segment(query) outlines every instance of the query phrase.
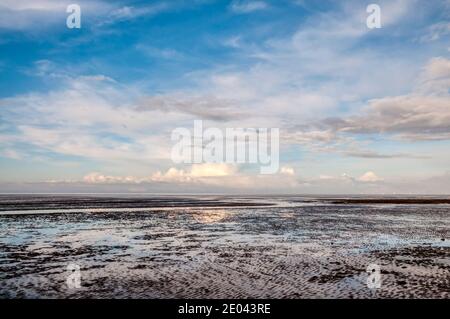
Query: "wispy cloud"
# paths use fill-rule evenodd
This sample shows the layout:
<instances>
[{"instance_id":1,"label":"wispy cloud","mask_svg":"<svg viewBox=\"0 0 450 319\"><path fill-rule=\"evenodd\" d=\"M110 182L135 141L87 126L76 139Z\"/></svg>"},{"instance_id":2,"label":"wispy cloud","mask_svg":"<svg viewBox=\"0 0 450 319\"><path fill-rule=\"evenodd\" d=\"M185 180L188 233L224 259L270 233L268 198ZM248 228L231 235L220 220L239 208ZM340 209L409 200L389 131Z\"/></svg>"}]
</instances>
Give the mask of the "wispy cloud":
<instances>
[{"instance_id":1,"label":"wispy cloud","mask_svg":"<svg viewBox=\"0 0 450 319\"><path fill-rule=\"evenodd\" d=\"M269 7L267 3L263 1L252 1L240 0L236 0L231 3L230 7L233 12L240 14L250 13L256 11L264 10L268 8Z\"/></svg>"},{"instance_id":2,"label":"wispy cloud","mask_svg":"<svg viewBox=\"0 0 450 319\"><path fill-rule=\"evenodd\" d=\"M217 121L229 121L235 119L240 119L246 116L232 100L220 99L213 96L189 96L186 94L177 93L170 95L165 95L146 97L140 100L135 110L139 112L150 112L161 111L165 113L180 114L187 114L201 119Z\"/></svg>"},{"instance_id":3,"label":"wispy cloud","mask_svg":"<svg viewBox=\"0 0 450 319\"><path fill-rule=\"evenodd\" d=\"M5 0L0 3L0 29L28 31L45 29L51 26L56 26L59 24L61 31L65 29L65 23L68 13L66 12L67 6L73 3L73 1L65 0L19 0L15 1ZM127 21L146 16L152 16L168 10L172 7L170 3L161 1L151 5L139 6L122 6L118 3L102 0L79 0L75 2L80 6L81 10L82 19L88 19L92 22L83 25L91 28L110 25L114 23Z\"/></svg>"},{"instance_id":4,"label":"wispy cloud","mask_svg":"<svg viewBox=\"0 0 450 319\"><path fill-rule=\"evenodd\" d=\"M145 16L153 16L160 13L164 12L170 9L171 5L167 2L162 2L151 5L137 7L131 6L125 6L117 8L112 10L101 20L96 24L99 26L106 26L114 23L126 21L134 19Z\"/></svg>"},{"instance_id":5,"label":"wispy cloud","mask_svg":"<svg viewBox=\"0 0 450 319\"><path fill-rule=\"evenodd\" d=\"M67 6L73 3L73 1L65 0L33 0L35 1L21 0L13 1L9 0L5 0L0 3L0 29L34 32L45 29L51 26L61 25L59 30L64 30L66 27L65 23L67 15L66 10ZM83 14L102 16L111 10L114 6L107 2L102 0L95 0L91 1L85 0L80 0L76 3L81 6Z\"/></svg>"}]
</instances>

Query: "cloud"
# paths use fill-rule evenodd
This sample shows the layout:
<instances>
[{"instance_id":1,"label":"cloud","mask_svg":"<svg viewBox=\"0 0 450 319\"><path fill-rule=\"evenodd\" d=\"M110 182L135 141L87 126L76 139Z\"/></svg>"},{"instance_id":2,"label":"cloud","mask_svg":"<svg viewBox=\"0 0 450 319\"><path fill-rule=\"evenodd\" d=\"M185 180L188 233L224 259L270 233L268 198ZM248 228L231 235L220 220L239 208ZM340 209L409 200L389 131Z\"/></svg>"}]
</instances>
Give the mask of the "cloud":
<instances>
[{"instance_id":1,"label":"cloud","mask_svg":"<svg viewBox=\"0 0 450 319\"><path fill-rule=\"evenodd\" d=\"M268 7L267 3L266 3L262 1L242 1L237 0L233 1L230 7L232 11L239 14L243 14L267 9Z\"/></svg>"},{"instance_id":2,"label":"cloud","mask_svg":"<svg viewBox=\"0 0 450 319\"><path fill-rule=\"evenodd\" d=\"M416 91L422 94L449 96L450 80L450 59L445 58L441 57L436 57L431 59L423 69Z\"/></svg>"},{"instance_id":3,"label":"cloud","mask_svg":"<svg viewBox=\"0 0 450 319\"><path fill-rule=\"evenodd\" d=\"M1 151L0 152L0 156L5 157L10 159L21 160L23 157L20 153L13 149L5 149Z\"/></svg>"},{"instance_id":4,"label":"cloud","mask_svg":"<svg viewBox=\"0 0 450 319\"><path fill-rule=\"evenodd\" d=\"M217 163L192 164L189 169L171 167L165 171L158 171L146 177L126 176L115 176L94 172L86 175L82 181L52 181L52 184L69 183L78 187L93 185L100 187L106 186L115 187L134 187L138 186L141 191L152 189L156 189L160 190L168 188L171 193L176 190L186 192L199 191L208 193L213 192L239 192L243 191L250 193L272 190L273 191L284 189L291 191L299 185L298 179L294 175L293 169L285 167L283 171L278 174L270 175L260 175L246 174L239 171L239 167L231 164Z\"/></svg>"},{"instance_id":5,"label":"cloud","mask_svg":"<svg viewBox=\"0 0 450 319\"><path fill-rule=\"evenodd\" d=\"M426 34L420 37L420 42L426 43L429 42L437 41L450 34L450 23L446 21L442 21L444 22L439 22L432 25L427 28L427 30Z\"/></svg>"},{"instance_id":6,"label":"cloud","mask_svg":"<svg viewBox=\"0 0 450 319\"><path fill-rule=\"evenodd\" d=\"M67 6L64 1L54 0L36 0L32 1L24 0L2 0L1 6L8 9L12 11L24 11L28 10L45 11L57 11L62 8L66 8Z\"/></svg>"},{"instance_id":7,"label":"cloud","mask_svg":"<svg viewBox=\"0 0 450 319\"><path fill-rule=\"evenodd\" d=\"M233 164L219 163L205 163L201 164L192 164L189 169L184 169L175 167L171 167L165 171L158 171L146 177L126 176L115 176L103 174L96 172L90 173L85 176L81 182L89 184L142 184L169 183L175 185L184 185L186 184L212 186L220 188L240 189L259 188L269 188L268 183L274 188L288 185L293 186L297 185L297 181L294 169L289 167L283 167L279 174L269 175L257 175L245 174L239 171L239 167Z\"/></svg>"},{"instance_id":8,"label":"cloud","mask_svg":"<svg viewBox=\"0 0 450 319\"><path fill-rule=\"evenodd\" d=\"M208 184L211 180L211 178L221 178L235 175L237 172L237 167L234 165L222 163L205 163L201 164L196 164L192 165L190 171L187 171L173 167L168 169L165 173L158 172L152 175L150 181L167 182L198 182Z\"/></svg>"},{"instance_id":9,"label":"cloud","mask_svg":"<svg viewBox=\"0 0 450 319\"><path fill-rule=\"evenodd\" d=\"M241 36L237 35L239 36L233 36L223 41L223 45L226 46L233 48L240 48L241 46Z\"/></svg>"},{"instance_id":10,"label":"cloud","mask_svg":"<svg viewBox=\"0 0 450 319\"><path fill-rule=\"evenodd\" d=\"M60 30L66 29L66 18L70 14L66 13L67 6L73 3L73 1L67 0L35 0L31 1L25 0L3 0L0 4L0 29L24 31L35 31L44 29L50 26L60 25ZM112 9L112 5L106 1L96 0L89 1L85 0L79 0L75 2L81 7L82 17L87 14L92 14L98 16L102 16Z\"/></svg>"},{"instance_id":11,"label":"cloud","mask_svg":"<svg viewBox=\"0 0 450 319\"><path fill-rule=\"evenodd\" d=\"M187 171L173 167L169 168L165 173L159 171L148 177L123 176L114 176L106 175L96 172L91 173L83 177L83 182L91 184L121 184L163 182L177 183L200 182L207 183L208 179L211 178L231 176L237 173L237 167L233 165L221 163L206 163L202 164L196 164L192 165L189 171Z\"/></svg>"},{"instance_id":12,"label":"cloud","mask_svg":"<svg viewBox=\"0 0 450 319\"><path fill-rule=\"evenodd\" d=\"M183 54L173 49L167 48L159 48L141 44L137 44L139 45L136 45L136 49L142 52L146 55L151 57L156 58L171 60L178 60L183 58Z\"/></svg>"},{"instance_id":13,"label":"cloud","mask_svg":"<svg viewBox=\"0 0 450 319\"><path fill-rule=\"evenodd\" d=\"M295 171L292 167L288 167L284 166L280 168L280 174L285 175L293 176L295 175Z\"/></svg>"},{"instance_id":14,"label":"cloud","mask_svg":"<svg viewBox=\"0 0 450 319\"><path fill-rule=\"evenodd\" d=\"M66 18L70 14L66 12L67 6L74 3L74 1L68 0L3 0L0 4L0 29L27 31L32 31L41 30L53 26L60 25L60 30L66 29ZM136 7L132 6L118 6L121 4L110 1L100 0L77 0L76 3L80 6L82 19L91 19L91 24L83 24L85 27L91 25L96 27L110 25L114 23L127 21L144 16L152 16L168 10L172 7L168 2L162 2L149 5Z\"/></svg>"},{"instance_id":15,"label":"cloud","mask_svg":"<svg viewBox=\"0 0 450 319\"><path fill-rule=\"evenodd\" d=\"M336 141L338 138L337 133L331 130L313 130L315 129L310 130L306 127L300 127L298 128L294 127L291 132L285 133L285 138L287 139L292 143L309 144L318 142L321 143L330 143ZM300 131L304 129L306 131Z\"/></svg>"},{"instance_id":16,"label":"cloud","mask_svg":"<svg viewBox=\"0 0 450 319\"><path fill-rule=\"evenodd\" d=\"M261 176L237 175L214 178L204 178L202 182L175 182L159 181L137 183L133 182L107 182L105 181L119 178L106 175L95 178L93 183L74 180L18 183L0 183L0 191L12 193L22 192L41 192L55 193L94 192L117 193L129 192L148 193L194 193L251 194L297 194L301 193L314 194L432 194L450 194L450 172L427 177L391 177L385 180L374 182L367 182L359 181L346 173L340 176L322 175L315 179L299 179L291 176L271 175Z\"/></svg>"},{"instance_id":17,"label":"cloud","mask_svg":"<svg viewBox=\"0 0 450 319\"><path fill-rule=\"evenodd\" d=\"M366 134L376 133L393 134L402 139L415 140L429 140L450 139L450 110L448 107L450 100L449 96L429 96L407 95L406 96L388 97L370 101L366 115L362 116L355 116L347 119L339 126L335 128L339 131L347 133Z\"/></svg>"},{"instance_id":18,"label":"cloud","mask_svg":"<svg viewBox=\"0 0 450 319\"><path fill-rule=\"evenodd\" d=\"M127 177L108 176L97 172L94 172L87 175L83 177L83 182L90 184L101 184L105 183L105 184L126 183L137 183L141 182L141 180L131 176Z\"/></svg>"},{"instance_id":19,"label":"cloud","mask_svg":"<svg viewBox=\"0 0 450 319\"><path fill-rule=\"evenodd\" d=\"M420 77L419 86L412 93L405 95L384 97L370 100L360 115L349 116L345 118L339 117L325 119L311 125L297 126L301 130L290 134L299 141L312 140L326 142L333 142L343 134L380 134L391 135L395 138L412 141L437 140L450 140L450 95L448 91L450 84L450 60L439 57L431 59L424 69Z\"/></svg>"},{"instance_id":20,"label":"cloud","mask_svg":"<svg viewBox=\"0 0 450 319\"><path fill-rule=\"evenodd\" d=\"M414 72L410 62L392 55L387 56L381 47L374 50L364 50L365 42L369 40L373 34L365 25L366 10L363 4L352 5L338 4L336 9L313 13L297 23L300 25L292 35L281 37L272 37L268 34L260 44L249 40L255 32L259 37L263 31L239 32L239 36L231 39L228 45L239 46L239 52L245 60L243 66L234 64L217 68L207 72L200 72L195 80L200 83L201 88L218 98L231 99L244 108L252 111L252 121L269 125L286 127L315 119L322 114L336 114L341 107L347 109L376 96L388 96L392 93L403 91L411 85L410 75ZM388 20L391 25L395 25L412 11L413 5L406 1L395 1L395 5L383 1L383 8L393 12ZM328 138L317 129L317 136ZM310 138L307 136L298 136L299 138ZM247 41L238 41L243 37ZM349 95L349 87L353 89Z\"/></svg>"},{"instance_id":21,"label":"cloud","mask_svg":"<svg viewBox=\"0 0 450 319\"><path fill-rule=\"evenodd\" d=\"M207 164L194 164L192 167L190 175L194 177L209 177L228 176L233 175L236 171L236 167L232 165L228 164L221 163L213 164L205 163Z\"/></svg>"},{"instance_id":22,"label":"cloud","mask_svg":"<svg viewBox=\"0 0 450 319\"><path fill-rule=\"evenodd\" d=\"M218 98L214 96L189 96L186 94L176 94L154 96L143 98L139 101L135 111L142 112L161 111L167 113L187 114L199 119L218 121L228 121L241 118L245 115L230 99Z\"/></svg>"},{"instance_id":23,"label":"cloud","mask_svg":"<svg viewBox=\"0 0 450 319\"><path fill-rule=\"evenodd\" d=\"M138 18L144 16L152 16L166 11L172 8L168 2L162 2L151 5L137 7L131 6L124 6L111 10L102 20L97 23L98 26L103 26L119 22L122 22Z\"/></svg>"},{"instance_id":24,"label":"cloud","mask_svg":"<svg viewBox=\"0 0 450 319\"><path fill-rule=\"evenodd\" d=\"M368 150L353 150L355 151L349 150L345 150L341 153L347 156L360 158L375 159L380 159L401 158L409 158L424 159L431 158L428 156L421 156L409 154L399 153L388 154L376 152Z\"/></svg>"},{"instance_id":25,"label":"cloud","mask_svg":"<svg viewBox=\"0 0 450 319\"><path fill-rule=\"evenodd\" d=\"M367 186L372 187L368 184L373 184L382 185L385 181L384 179L379 177L372 171L368 171L357 178L354 177L349 174L344 173L339 176L337 176L322 174L317 178L313 178L306 181L311 185L319 186L327 184L327 187L332 188L336 190L342 187L346 189L359 189L363 188Z\"/></svg>"},{"instance_id":26,"label":"cloud","mask_svg":"<svg viewBox=\"0 0 450 319\"><path fill-rule=\"evenodd\" d=\"M358 178L358 181L363 182L371 183L383 181L383 179L378 177L374 172L370 171L367 172Z\"/></svg>"},{"instance_id":27,"label":"cloud","mask_svg":"<svg viewBox=\"0 0 450 319\"><path fill-rule=\"evenodd\" d=\"M156 116L146 116L137 111L132 103L134 98L133 89L119 84L109 77L102 75L83 76L71 78L64 74L60 79L61 88L45 93L30 93L9 98L0 99L0 107L2 114L2 121L9 127L14 127L14 142L23 143L41 151L71 156L81 157L91 160L116 161L130 160L144 162L170 157L169 145L171 135L163 128L174 119L160 116L161 112L155 111ZM3 145L11 144L11 141L5 141Z\"/></svg>"},{"instance_id":28,"label":"cloud","mask_svg":"<svg viewBox=\"0 0 450 319\"><path fill-rule=\"evenodd\" d=\"M447 154L431 148L432 144L415 144L419 156L402 150L407 141L449 140L449 60L436 48L445 37L446 25L429 22L425 12L420 20L406 21L421 8L416 1L381 1L383 28L375 31L367 29L365 5L354 1L335 4L324 11L314 4L303 19L286 21L293 33L273 29L281 25L279 21L264 21L264 27L255 22L244 29L221 33L218 39L230 39L224 43L236 49L221 53L219 64L201 63L202 70L180 75L187 80L180 91L177 87L149 96L148 89L153 80L125 84L104 74L84 74L83 65L74 64L73 69L63 68L49 60L40 60L26 75L38 76L41 80L54 85L50 91L32 92L0 99L1 123L0 149L13 150L24 156L23 148L49 157L48 165L55 165L61 158L84 161L95 171L102 167L103 172L88 177L90 185L132 184L144 187L157 184L180 184L188 190L191 185L203 185L205 190L239 187L249 189L258 185L289 190L288 185L304 191L337 190L366 190L376 186L359 180L359 165L365 164L374 171L381 172L381 165L402 162L397 160L380 162L371 159L425 158L429 154L428 174L437 173ZM279 175L263 178L237 171L233 173L204 167L170 167L170 131L176 127L191 127L193 118L213 121L218 127L280 127L283 152L303 162L293 164L294 159L287 162L306 174L318 174L326 166L335 165L339 171L327 171L328 179L301 178L291 166L282 168ZM41 20L49 24L65 23L65 6L59 14L63 2L37 1L3 1L7 4L0 8L0 25L13 23L9 28L29 30ZM91 13L98 25L129 21L134 18L151 16L170 8L165 6L134 6L94 0L101 10ZM130 43L130 46L158 59L183 60L187 55L159 42L151 45ZM246 13L269 8L268 3L261 1L233 1L228 9L237 13ZM434 32L426 49L412 49L408 40L422 35L423 25L415 29L414 24L425 21L429 27L426 31ZM124 70L108 64L111 60L107 53L106 60L97 55L93 61L104 70L113 67L111 74L121 74ZM315 152L335 153L341 162L332 164L334 157L318 158L323 155ZM421 166L407 167L403 165L403 174L415 172ZM424 56L436 56L424 64ZM332 177L340 171L348 171L345 175ZM29 20L21 27L22 15ZM142 172L158 172L148 176L142 176ZM388 50L395 40L394 51ZM79 171L79 179L87 171ZM98 33L88 39L97 39ZM138 34L132 41L141 39Z\"/></svg>"}]
</instances>

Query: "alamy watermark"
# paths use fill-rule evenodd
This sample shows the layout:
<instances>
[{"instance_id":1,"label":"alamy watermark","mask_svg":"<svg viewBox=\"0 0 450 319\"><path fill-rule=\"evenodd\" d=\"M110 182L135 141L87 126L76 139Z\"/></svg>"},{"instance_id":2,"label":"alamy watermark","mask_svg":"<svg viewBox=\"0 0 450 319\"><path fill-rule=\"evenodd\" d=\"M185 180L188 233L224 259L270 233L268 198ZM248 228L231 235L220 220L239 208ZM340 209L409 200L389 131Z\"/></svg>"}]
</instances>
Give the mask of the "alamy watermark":
<instances>
[{"instance_id":1,"label":"alamy watermark","mask_svg":"<svg viewBox=\"0 0 450 319\"><path fill-rule=\"evenodd\" d=\"M366 11L369 15L366 20L366 24L369 29L373 29L377 28L378 29L382 27L381 22L381 9L379 5L377 4L371 4L367 6Z\"/></svg>"},{"instance_id":2,"label":"alamy watermark","mask_svg":"<svg viewBox=\"0 0 450 319\"><path fill-rule=\"evenodd\" d=\"M377 289L381 288L381 267L377 264L371 264L367 266L366 271L368 274L367 281L366 281L368 289Z\"/></svg>"},{"instance_id":3,"label":"alamy watermark","mask_svg":"<svg viewBox=\"0 0 450 319\"><path fill-rule=\"evenodd\" d=\"M172 131L171 138L173 142L177 142L172 146L171 158L174 163L197 164L203 163L252 164L260 164L260 174L274 174L278 172L279 168L279 128L226 128L225 130L211 127L203 129L203 120L195 120L193 130L186 128L177 128Z\"/></svg>"},{"instance_id":4,"label":"alamy watermark","mask_svg":"<svg viewBox=\"0 0 450 319\"><path fill-rule=\"evenodd\" d=\"M76 264L72 263L67 266L67 270L69 273L66 279L66 283L69 289L77 289L81 288L81 267Z\"/></svg>"},{"instance_id":5,"label":"alamy watermark","mask_svg":"<svg viewBox=\"0 0 450 319\"><path fill-rule=\"evenodd\" d=\"M66 12L71 14L67 17L66 22L67 28L71 29L75 28L80 29L81 27L81 7L77 4L71 4L67 6Z\"/></svg>"},{"instance_id":6,"label":"alamy watermark","mask_svg":"<svg viewBox=\"0 0 450 319\"><path fill-rule=\"evenodd\" d=\"M366 24L369 29L382 28L381 21L381 8L378 4L372 3L374 4L370 4L366 7L366 11L369 15L366 20ZM66 26L70 29L75 29L73 28L81 29L81 8L79 4L71 4L67 6L66 11L68 13L70 13L66 20Z\"/></svg>"}]
</instances>

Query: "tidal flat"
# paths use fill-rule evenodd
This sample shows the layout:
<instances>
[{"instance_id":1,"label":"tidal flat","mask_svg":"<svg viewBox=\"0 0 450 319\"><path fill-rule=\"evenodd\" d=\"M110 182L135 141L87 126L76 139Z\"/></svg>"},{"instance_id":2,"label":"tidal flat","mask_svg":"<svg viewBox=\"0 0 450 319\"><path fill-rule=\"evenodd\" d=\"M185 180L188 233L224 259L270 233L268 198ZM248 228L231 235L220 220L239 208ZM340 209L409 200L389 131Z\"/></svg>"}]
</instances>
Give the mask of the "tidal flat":
<instances>
[{"instance_id":1,"label":"tidal flat","mask_svg":"<svg viewBox=\"0 0 450 319\"><path fill-rule=\"evenodd\" d=\"M450 211L449 198L388 198L288 196L101 196L1 195L0 200L0 298L450 298ZM380 287L376 289L367 287L367 266L376 263L380 268ZM69 264L80 265L80 288L68 287Z\"/></svg>"}]
</instances>

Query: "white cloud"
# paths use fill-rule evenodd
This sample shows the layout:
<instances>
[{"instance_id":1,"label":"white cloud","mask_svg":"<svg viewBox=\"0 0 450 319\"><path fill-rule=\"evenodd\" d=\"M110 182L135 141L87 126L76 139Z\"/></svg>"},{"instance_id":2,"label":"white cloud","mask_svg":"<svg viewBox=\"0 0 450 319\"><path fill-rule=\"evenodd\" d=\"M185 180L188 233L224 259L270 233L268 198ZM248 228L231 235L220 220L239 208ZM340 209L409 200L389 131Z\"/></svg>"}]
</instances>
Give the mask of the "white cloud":
<instances>
[{"instance_id":1,"label":"white cloud","mask_svg":"<svg viewBox=\"0 0 450 319\"><path fill-rule=\"evenodd\" d=\"M383 179L377 176L374 172L370 171L367 172L358 178L358 181L370 183L378 182L383 181Z\"/></svg>"},{"instance_id":2,"label":"white cloud","mask_svg":"<svg viewBox=\"0 0 450 319\"><path fill-rule=\"evenodd\" d=\"M102 75L73 78L61 78L63 88L43 94L35 93L0 100L3 121L17 130L14 136L14 141L31 145L41 150L48 151L60 154L86 158L90 160L119 161L131 160L149 163L153 160L170 158L170 135L164 127L178 117L160 116L161 112L155 111L152 115L148 116L137 111L132 103L134 94L133 89L121 86L111 79Z\"/></svg>"},{"instance_id":3,"label":"white cloud","mask_svg":"<svg viewBox=\"0 0 450 319\"><path fill-rule=\"evenodd\" d=\"M423 69L417 85L411 93L404 95L383 97L369 100L367 105L354 116L329 118L318 122L301 127L296 131L289 133L290 138L299 142L313 141L327 143L335 142L350 134L385 134L397 139L416 141L435 140L450 140L450 94L448 90L450 86L450 60L439 57L430 60Z\"/></svg>"},{"instance_id":4,"label":"white cloud","mask_svg":"<svg viewBox=\"0 0 450 319\"><path fill-rule=\"evenodd\" d=\"M87 175L83 177L83 182L90 184L102 184L129 183L138 183L142 181L142 180L131 176L127 177L121 177L104 175L100 173L96 172L94 172Z\"/></svg>"},{"instance_id":5,"label":"white cloud","mask_svg":"<svg viewBox=\"0 0 450 319\"><path fill-rule=\"evenodd\" d=\"M221 163L205 163L203 164L196 164L192 165L189 171L187 171L173 167L169 168L165 173L159 171L148 177L125 176L127 177L106 175L96 172L90 173L83 178L83 182L91 184L122 184L162 182L177 183L203 183L207 184L213 178L218 178L236 175L237 167L233 165Z\"/></svg>"},{"instance_id":6,"label":"white cloud","mask_svg":"<svg viewBox=\"0 0 450 319\"><path fill-rule=\"evenodd\" d=\"M46 11L57 11L67 7L67 5L64 1L56 0L35 0L31 1L27 0L2 0L0 6L5 7L13 11L35 10Z\"/></svg>"},{"instance_id":7,"label":"white cloud","mask_svg":"<svg viewBox=\"0 0 450 319\"><path fill-rule=\"evenodd\" d=\"M359 181L346 174L337 177L330 175L324 175L316 179L300 179L289 176L273 175L260 176L238 175L214 178L205 178L187 182L171 182L163 181L143 182L114 182L114 180L126 181L126 177L117 177L99 174L85 179L92 182L81 182L69 179L59 181L55 180L41 183L0 183L0 190L4 192L73 192L99 191L104 192L136 192L193 193L197 192L202 193L261 194L297 194L301 193L314 194L439 194L448 194L450 190L450 172L430 177L391 177L387 180L375 182L367 182Z\"/></svg>"},{"instance_id":8,"label":"white cloud","mask_svg":"<svg viewBox=\"0 0 450 319\"><path fill-rule=\"evenodd\" d=\"M150 180L156 182L184 182L182 183L191 182L204 183L208 184L211 180L211 178L221 178L235 175L237 172L237 168L235 165L220 163L204 163L202 164L196 164L192 165L190 171L187 171L173 167L168 169L165 173L158 172L152 175Z\"/></svg>"},{"instance_id":9,"label":"white cloud","mask_svg":"<svg viewBox=\"0 0 450 319\"><path fill-rule=\"evenodd\" d=\"M295 175L295 171L292 167L288 167L284 166L280 168L280 174L284 175L288 175L292 176Z\"/></svg>"},{"instance_id":10,"label":"white cloud","mask_svg":"<svg viewBox=\"0 0 450 319\"><path fill-rule=\"evenodd\" d=\"M97 25L101 26L123 21L131 20L137 18L144 16L152 16L168 10L172 6L170 6L169 2L163 2L152 5L142 6L138 7L130 6L125 6L114 9L109 12Z\"/></svg>"},{"instance_id":11,"label":"white cloud","mask_svg":"<svg viewBox=\"0 0 450 319\"><path fill-rule=\"evenodd\" d=\"M222 163L208 163L204 164L193 164L190 175L193 177L209 177L228 176L233 175L236 171L236 167L233 165Z\"/></svg>"},{"instance_id":12,"label":"white cloud","mask_svg":"<svg viewBox=\"0 0 450 319\"><path fill-rule=\"evenodd\" d=\"M419 79L419 82L415 90L423 95L429 94L434 95L449 96L450 80L450 59L442 57L435 57L430 60L425 66L421 75Z\"/></svg>"},{"instance_id":13,"label":"white cloud","mask_svg":"<svg viewBox=\"0 0 450 319\"><path fill-rule=\"evenodd\" d=\"M82 19L92 19L90 25L97 26L109 25L113 23L134 19L143 16L152 16L172 8L169 2L163 2L150 5L136 7L130 6L122 6L117 2L102 0L79 0L75 1L71 0L2 0L0 4L0 29L31 31L42 30L51 26L56 26L60 22L60 30L66 29L65 18L69 15L66 11L68 5L75 3L80 6Z\"/></svg>"},{"instance_id":14,"label":"white cloud","mask_svg":"<svg viewBox=\"0 0 450 319\"><path fill-rule=\"evenodd\" d=\"M268 7L267 3L266 3L262 1L253 1L235 0L231 5L231 10L234 12L239 14L248 13L261 10L267 9Z\"/></svg>"}]
</instances>

